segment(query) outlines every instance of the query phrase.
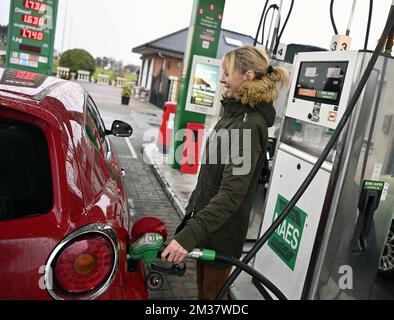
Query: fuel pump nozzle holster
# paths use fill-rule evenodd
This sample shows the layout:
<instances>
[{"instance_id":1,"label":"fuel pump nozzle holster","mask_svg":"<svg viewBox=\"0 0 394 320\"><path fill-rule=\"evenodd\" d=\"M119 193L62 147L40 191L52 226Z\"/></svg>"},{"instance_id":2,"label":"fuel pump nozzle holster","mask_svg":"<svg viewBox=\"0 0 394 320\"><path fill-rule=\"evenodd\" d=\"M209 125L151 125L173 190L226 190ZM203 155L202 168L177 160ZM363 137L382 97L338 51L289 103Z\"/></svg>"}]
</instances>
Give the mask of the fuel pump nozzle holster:
<instances>
[{"instance_id":1,"label":"fuel pump nozzle holster","mask_svg":"<svg viewBox=\"0 0 394 320\"><path fill-rule=\"evenodd\" d=\"M384 182L378 181L365 180L361 191L359 200L358 205L358 209L359 213L358 216L355 230L352 242L352 252L361 252L367 249L369 242L370 234L373 223L374 212L378 209L382 193L384 186Z\"/></svg>"}]
</instances>

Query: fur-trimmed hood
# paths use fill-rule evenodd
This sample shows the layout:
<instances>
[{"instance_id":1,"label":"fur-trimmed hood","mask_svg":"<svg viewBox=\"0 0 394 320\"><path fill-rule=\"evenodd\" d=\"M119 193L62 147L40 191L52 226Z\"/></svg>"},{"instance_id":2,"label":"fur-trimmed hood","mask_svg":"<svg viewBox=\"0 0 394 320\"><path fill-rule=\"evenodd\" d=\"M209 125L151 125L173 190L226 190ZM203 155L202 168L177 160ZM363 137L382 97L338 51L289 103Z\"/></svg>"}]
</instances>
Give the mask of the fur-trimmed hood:
<instances>
[{"instance_id":1,"label":"fur-trimmed hood","mask_svg":"<svg viewBox=\"0 0 394 320\"><path fill-rule=\"evenodd\" d=\"M265 79L257 80L247 81L243 82L238 89L234 97L244 104L248 104L253 107L260 102L264 102L269 103L273 102L278 96L278 91L274 82L270 81L266 81Z\"/></svg>"},{"instance_id":2,"label":"fur-trimmed hood","mask_svg":"<svg viewBox=\"0 0 394 320\"><path fill-rule=\"evenodd\" d=\"M276 115L276 112L272 102L265 102L261 101L256 103L253 107L249 104L244 104L239 100L233 97L224 97L221 102L223 106L224 110L224 116L232 118L242 115L248 114L251 112L256 112L262 115L268 127L272 127L274 123Z\"/></svg>"}]
</instances>

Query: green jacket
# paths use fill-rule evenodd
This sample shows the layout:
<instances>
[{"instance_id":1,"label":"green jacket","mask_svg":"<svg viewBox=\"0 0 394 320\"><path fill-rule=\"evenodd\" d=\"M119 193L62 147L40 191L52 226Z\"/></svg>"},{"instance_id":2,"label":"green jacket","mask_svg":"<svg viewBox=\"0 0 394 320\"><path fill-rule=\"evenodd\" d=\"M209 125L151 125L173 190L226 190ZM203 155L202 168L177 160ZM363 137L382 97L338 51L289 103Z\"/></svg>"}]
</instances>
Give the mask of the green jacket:
<instances>
[{"instance_id":1,"label":"green jacket","mask_svg":"<svg viewBox=\"0 0 394 320\"><path fill-rule=\"evenodd\" d=\"M196 186L190 197L186 212L190 212L195 208L195 214L186 223L183 229L176 234L174 238L189 252L195 247L215 250L220 253L240 258L249 224L250 213L254 196L265 158L268 140L268 127L273 125L276 113L272 103L259 103L253 108L238 101L233 98L225 98L222 102L224 112L207 141L204 156L206 160L202 162ZM217 164L211 164L213 151L219 150L228 144L227 152L217 154ZM221 133L227 132L230 138L228 143L218 137L222 137ZM232 132L239 132L239 139L231 134L232 129L239 129ZM218 268L225 266L219 263L213 263ZM250 143L244 144L244 135ZM232 151L235 146L239 146L239 150ZM243 157L245 157L245 163L240 163ZM230 152L231 156L225 156ZM237 172L233 170L242 170Z\"/></svg>"}]
</instances>

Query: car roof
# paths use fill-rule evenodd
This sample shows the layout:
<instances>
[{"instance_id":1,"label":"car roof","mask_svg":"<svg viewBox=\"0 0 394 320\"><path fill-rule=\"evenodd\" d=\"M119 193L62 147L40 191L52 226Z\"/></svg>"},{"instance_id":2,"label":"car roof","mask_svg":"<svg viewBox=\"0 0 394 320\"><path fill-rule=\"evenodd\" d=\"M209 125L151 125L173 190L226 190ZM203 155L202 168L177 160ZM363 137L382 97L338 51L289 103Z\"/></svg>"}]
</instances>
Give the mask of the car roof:
<instances>
[{"instance_id":1,"label":"car roof","mask_svg":"<svg viewBox=\"0 0 394 320\"><path fill-rule=\"evenodd\" d=\"M85 90L79 84L54 77L30 72L13 69L6 69L0 68L0 100L5 99L10 99L18 101L23 104L27 104L32 107L23 111L34 115L38 109L45 109L45 112L51 113L56 117L60 114L64 114L64 112L74 112L83 113L85 97ZM54 98L61 103L46 103L48 97Z\"/></svg>"}]
</instances>

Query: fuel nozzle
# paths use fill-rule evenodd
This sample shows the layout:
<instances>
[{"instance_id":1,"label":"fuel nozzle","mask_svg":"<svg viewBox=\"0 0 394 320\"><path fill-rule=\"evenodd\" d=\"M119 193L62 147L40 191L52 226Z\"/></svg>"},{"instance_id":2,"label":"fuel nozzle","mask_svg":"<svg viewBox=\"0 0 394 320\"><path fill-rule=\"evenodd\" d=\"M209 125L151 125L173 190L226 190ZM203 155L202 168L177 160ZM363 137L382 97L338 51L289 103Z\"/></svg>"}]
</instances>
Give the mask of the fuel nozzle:
<instances>
[{"instance_id":1,"label":"fuel nozzle","mask_svg":"<svg viewBox=\"0 0 394 320\"><path fill-rule=\"evenodd\" d=\"M155 273L154 274L156 280L154 281L156 284L158 275L156 275L155 271L161 273L178 276L183 276L186 271L186 264L177 264L167 263L163 261L155 261L160 255L164 247L163 241L164 242L163 238L160 234L154 233L147 233L141 237L130 246L129 253L133 261L142 260L145 262L149 269L151 274Z\"/></svg>"},{"instance_id":2,"label":"fuel nozzle","mask_svg":"<svg viewBox=\"0 0 394 320\"><path fill-rule=\"evenodd\" d=\"M153 261L157 258L158 253L162 250L163 246L163 238L160 234L156 233L146 233L146 234L133 243L132 243L130 247L129 252L133 260L143 260L146 264L150 269Z\"/></svg>"}]
</instances>

